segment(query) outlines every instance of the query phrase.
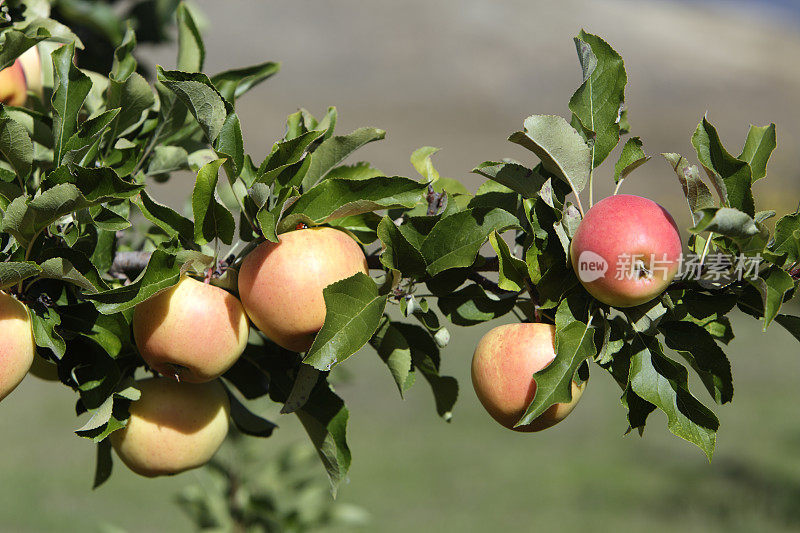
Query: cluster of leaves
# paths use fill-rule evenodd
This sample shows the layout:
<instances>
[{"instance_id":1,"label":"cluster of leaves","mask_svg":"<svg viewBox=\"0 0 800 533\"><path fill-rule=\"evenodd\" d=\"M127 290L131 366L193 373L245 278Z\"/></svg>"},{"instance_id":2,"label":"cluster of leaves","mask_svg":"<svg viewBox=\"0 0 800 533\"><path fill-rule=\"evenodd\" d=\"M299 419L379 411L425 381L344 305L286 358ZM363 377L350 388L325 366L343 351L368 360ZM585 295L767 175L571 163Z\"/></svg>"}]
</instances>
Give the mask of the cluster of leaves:
<instances>
[{"instance_id":1,"label":"cluster of leaves","mask_svg":"<svg viewBox=\"0 0 800 533\"><path fill-rule=\"evenodd\" d=\"M433 389L438 414L449 420L458 390L454 378L440 375L440 350L450 336L424 298L413 297L416 283L426 282L440 294L451 281L440 273L457 269L463 277L489 233L513 223L513 217L481 196L484 205L467 205L464 187L448 202L438 190L458 184L434 174L426 148L413 157L424 178L388 177L367 163L343 164L344 159L363 145L384 138L384 131L365 127L346 135L334 135L337 111L331 107L320 121L303 109L288 116L285 133L258 165L245 153L236 99L280 69L274 61L208 76L203 71L205 48L191 12L182 4L177 7L178 49L177 70L158 69L153 85L137 71L135 32L129 28L117 49L108 75L77 68L75 58L83 43L64 26L33 9L20 9L0 30L0 62L6 66L29 47L52 43L60 45L42 60L53 73L41 99L32 94L28 107L0 109L0 213L0 289L11 291L30 307L39 355L53 364L61 382L78 392L77 414L88 413L88 420L76 433L99 443L97 485L109 477L112 463L108 434L125 426L130 402L138 399L133 377L144 365L130 334L133 307L189 274L213 277L213 283L235 293L237 265L262 240L278 241L278 234L304 226L328 225L346 232L371 252L369 259L377 279L360 274L324 289L328 317L312 348L305 355L285 351L255 331L243 356L224 377L230 391L234 423L243 433L267 438L276 425L255 415L247 404L268 397L299 417L329 473L334 492L347 473L351 456L346 440L348 410L327 382L330 370L369 343L385 362L402 395L420 372ZM196 172L188 216L153 199L149 186L182 171ZM469 294L456 294L439 302L458 315ZM398 314L385 310L389 301L398 306Z\"/></svg>"},{"instance_id":2,"label":"cluster of leaves","mask_svg":"<svg viewBox=\"0 0 800 533\"><path fill-rule=\"evenodd\" d=\"M532 169L510 160L483 163L474 171L517 192L525 212L518 222L525 231L516 235L524 260L511 256L503 245L495 246L500 262L500 286L518 291L527 282L540 315L556 326L557 360L536 375L537 394L519 424L529 423L556 402L570 401L570 381L586 379L590 359L611 374L622 390L621 402L627 411L629 430L643 431L648 415L658 408L666 414L671 432L699 446L711 458L719 423L714 413L689 391L689 369L695 371L715 403L731 402L733 391L731 365L723 349L734 336L727 316L735 307L763 321L764 330L774 319L800 339L800 319L780 313L781 305L795 295L800 221L797 213L780 218L773 237L763 222L776 214L772 211L755 212L751 184L766 176L766 164L775 146L775 126L751 127L740 155L735 158L724 148L714 127L704 118L691 139L699 161L717 194L715 199L696 167L676 153L663 154L678 176L694 220L687 247L700 258L699 278L675 280L661 297L635 308L616 309L592 299L579 283L569 263L569 243L584 213L579 194L588 187L591 206L593 173L630 129L624 104L624 91L627 78L621 57L601 38L582 32L575 40L584 79L570 100L571 123L558 116L532 116L525 120L524 131L511 134L509 140L532 151L542 162ZM631 172L648 161L638 136L627 139L613 170L617 189ZM757 275L733 276L734 266L744 258L753 258L758 265ZM702 262L713 254L728 267L725 275Z\"/></svg>"}]
</instances>

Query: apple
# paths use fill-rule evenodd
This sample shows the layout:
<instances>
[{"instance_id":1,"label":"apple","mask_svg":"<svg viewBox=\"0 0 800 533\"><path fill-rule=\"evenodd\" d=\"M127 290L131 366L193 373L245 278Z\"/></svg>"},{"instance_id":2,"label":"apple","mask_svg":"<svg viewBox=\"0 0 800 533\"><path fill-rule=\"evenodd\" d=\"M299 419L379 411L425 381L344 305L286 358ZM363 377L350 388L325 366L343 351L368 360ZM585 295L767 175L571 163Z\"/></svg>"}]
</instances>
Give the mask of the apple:
<instances>
[{"instance_id":1,"label":"apple","mask_svg":"<svg viewBox=\"0 0 800 533\"><path fill-rule=\"evenodd\" d=\"M19 60L21 66L25 77L28 90L38 95L40 99L43 99L43 91L42 68L40 54L37 46L33 46L20 55Z\"/></svg>"},{"instance_id":2,"label":"apple","mask_svg":"<svg viewBox=\"0 0 800 533\"><path fill-rule=\"evenodd\" d=\"M0 400L4 399L9 394L21 383L31 367L36 349L30 316L27 307L12 296L0 291Z\"/></svg>"},{"instance_id":3,"label":"apple","mask_svg":"<svg viewBox=\"0 0 800 533\"><path fill-rule=\"evenodd\" d=\"M133 318L134 339L142 357L151 368L163 375L183 381L197 383L210 381L220 376L234 364L246 347L249 333L249 322L240 301L233 295L222 289L183 275L176 285L158 293L135 307Z\"/></svg>"},{"instance_id":4,"label":"apple","mask_svg":"<svg viewBox=\"0 0 800 533\"><path fill-rule=\"evenodd\" d=\"M27 99L27 84L24 71L20 60L18 58L12 65L4 69L0 70L0 103L11 106L20 106L24 105Z\"/></svg>"},{"instance_id":5,"label":"apple","mask_svg":"<svg viewBox=\"0 0 800 533\"><path fill-rule=\"evenodd\" d=\"M570 247L571 263L581 283L592 296L601 302L616 307L631 307L648 302L663 292L676 275L680 264L682 247L679 231L672 217L663 207L649 199L632 195L614 195L601 200L587 211L574 234Z\"/></svg>"},{"instance_id":6,"label":"apple","mask_svg":"<svg viewBox=\"0 0 800 533\"><path fill-rule=\"evenodd\" d=\"M534 432L551 427L567 417L576 406L585 389L586 381L578 386L573 380L571 390L572 400L568 403L557 403L549 408L532 422L524 426L514 427L522 417L535 396L537 386L533 375L547 366L555 359L554 341L555 329L554 325L539 323L518 323L499 326L491 330L479 341L473 357L471 369L472 383L479 400L490 415L504 427L521 432Z\"/></svg>"},{"instance_id":7,"label":"apple","mask_svg":"<svg viewBox=\"0 0 800 533\"><path fill-rule=\"evenodd\" d=\"M277 344L287 349L298 352L307 351L311 346L316 334L323 327L326 311L322 289L335 282L347 278L359 272L369 273L366 258L359 244L344 232L328 227L314 227L284 233L279 236L280 243L263 242L244 258L238 276L239 293L246 312L254 324L269 338Z\"/></svg>"},{"instance_id":8,"label":"apple","mask_svg":"<svg viewBox=\"0 0 800 533\"><path fill-rule=\"evenodd\" d=\"M150 378L136 382L142 396L130 405L130 417L125 428L114 432L110 436L112 446L125 465L135 473L147 477L177 474L206 464L221 446L228 433L230 409L229 399L224 388L218 380L201 384L181 383L165 378Z\"/></svg>"}]
</instances>

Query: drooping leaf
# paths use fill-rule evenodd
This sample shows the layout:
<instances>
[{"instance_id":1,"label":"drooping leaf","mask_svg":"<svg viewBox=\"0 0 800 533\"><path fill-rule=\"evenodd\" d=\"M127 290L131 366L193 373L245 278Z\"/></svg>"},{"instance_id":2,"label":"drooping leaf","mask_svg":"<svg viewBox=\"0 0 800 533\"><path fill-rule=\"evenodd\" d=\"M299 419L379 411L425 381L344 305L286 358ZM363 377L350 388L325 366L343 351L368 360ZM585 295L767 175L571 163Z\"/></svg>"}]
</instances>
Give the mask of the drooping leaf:
<instances>
[{"instance_id":1,"label":"drooping leaf","mask_svg":"<svg viewBox=\"0 0 800 533\"><path fill-rule=\"evenodd\" d=\"M52 105L54 113L53 122L54 148L53 165L59 166L67 141L78 131L78 115L91 88L92 81L73 64L75 48L74 43L70 43L52 52L52 56L55 80L52 98Z\"/></svg>"},{"instance_id":2,"label":"drooping leaf","mask_svg":"<svg viewBox=\"0 0 800 533\"><path fill-rule=\"evenodd\" d=\"M678 154L674 153L663 153L662 156L669 162L676 174L680 182L695 224L700 221L701 215L697 212L703 209L714 207L715 203L713 199L710 191L700 177L699 172L696 166L692 165L684 158Z\"/></svg>"},{"instance_id":3,"label":"drooping leaf","mask_svg":"<svg viewBox=\"0 0 800 533\"><path fill-rule=\"evenodd\" d=\"M265 80L278 73L282 64L278 62L267 62L249 67L228 70L215 75L210 79L226 101L233 103L239 97Z\"/></svg>"},{"instance_id":4,"label":"drooping leaf","mask_svg":"<svg viewBox=\"0 0 800 533\"><path fill-rule=\"evenodd\" d=\"M541 159L543 167L549 172L568 183L576 194L580 193L585 187L588 182L592 157L590 148L574 128L560 116L535 115L527 118L524 123L524 132L517 132L510 135L509 140L532 151Z\"/></svg>"},{"instance_id":5,"label":"drooping leaf","mask_svg":"<svg viewBox=\"0 0 800 533\"><path fill-rule=\"evenodd\" d=\"M361 128L348 135L331 137L322 142L313 153L311 163L308 170L303 179L302 184L306 190L325 177L328 172L339 164L354 151L368 143L383 139L386 131L374 128Z\"/></svg>"},{"instance_id":6,"label":"drooping leaf","mask_svg":"<svg viewBox=\"0 0 800 533\"><path fill-rule=\"evenodd\" d=\"M533 198L538 194L546 178L540 174L517 163L486 161L471 171L495 181L519 193L525 198Z\"/></svg>"},{"instance_id":7,"label":"drooping leaf","mask_svg":"<svg viewBox=\"0 0 800 533\"><path fill-rule=\"evenodd\" d=\"M202 72L205 56L205 49L200 32L190 10L182 3L177 6L176 15L178 30L178 55L177 66L178 70L186 72Z\"/></svg>"},{"instance_id":8,"label":"drooping leaf","mask_svg":"<svg viewBox=\"0 0 800 533\"><path fill-rule=\"evenodd\" d=\"M639 137L631 137L625 144L618 160L615 166L614 179L617 184L624 179L637 168L649 161L650 157L646 155L642 148L643 144Z\"/></svg>"},{"instance_id":9,"label":"drooping leaf","mask_svg":"<svg viewBox=\"0 0 800 533\"><path fill-rule=\"evenodd\" d=\"M192 208L194 216L194 235L195 241L201 244L210 242L217 238L226 244L231 244L235 230L235 220L229 211L216 200L215 194L219 169L224 162L223 158L207 164L198 172L192 196Z\"/></svg>"},{"instance_id":10,"label":"drooping leaf","mask_svg":"<svg viewBox=\"0 0 800 533\"><path fill-rule=\"evenodd\" d=\"M11 166L19 177L20 181L24 183L30 174L33 162L34 150L33 144L24 126L11 118L3 107L0 113L0 153L3 157Z\"/></svg>"},{"instance_id":11,"label":"drooping leaf","mask_svg":"<svg viewBox=\"0 0 800 533\"><path fill-rule=\"evenodd\" d=\"M742 152L737 159L747 162L750 166L752 183L766 176L766 167L769 159L776 146L776 141L775 124L774 123L763 127L751 126Z\"/></svg>"},{"instance_id":12,"label":"drooping leaf","mask_svg":"<svg viewBox=\"0 0 800 533\"><path fill-rule=\"evenodd\" d=\"M199 73L189 73L178 71L167 71L157 66L158 81L171 90L184 105L188 108L203 130L209 142L215 142L221 131L228 115L227 109L223 98L205 74Z\"/></svg>"},{"instance_id":13,"label":"drooping leaf","mask_svg":"<svg viewBox=\"0 0 800 533\"><path fill-rule=\"evenodd\" d=\"M381 221L378 227L377 234L385 249L380 257L381 263L388 268L399 271L405 276L413 278L422 278L426 271L426 263L421 251L412 245L390 218L386 216Z\"/></svg>"},{"instance_id":14,"label":"drooping leaf","mask_svg":"<svg viewBox=\"0 0 800 533\"><path fill-rule=\"evenodd\" d=\"M16 284L41 272L41 268L34 262L30 261L19 262L11 261L0 262L0 290Z\"/></svg>"}]
</instances>

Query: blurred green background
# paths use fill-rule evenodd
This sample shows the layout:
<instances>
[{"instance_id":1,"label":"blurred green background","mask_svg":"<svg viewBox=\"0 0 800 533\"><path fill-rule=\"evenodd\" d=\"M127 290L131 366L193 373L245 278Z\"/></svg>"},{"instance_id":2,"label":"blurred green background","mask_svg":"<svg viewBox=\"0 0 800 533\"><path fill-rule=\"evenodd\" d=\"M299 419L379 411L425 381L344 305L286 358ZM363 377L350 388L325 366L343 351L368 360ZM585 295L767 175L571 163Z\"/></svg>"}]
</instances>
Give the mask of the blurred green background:
<instances>
[{"instance_id":1,"label":"blurred green background","mask_svg":"<svg viewBox=\"0 0 800 533\"><path fill-rule=\"evenodd\" d=\"M779 145L770 165L769 179L756 185L757 209L793 210L797 201L800 71L795 66L800 49L796 20L761 3L566 0L559 2L511 0L378 1L342 0L304 2L198 1L210 24L205 32L209 73L270 59L284 61L280 75L261 86L239 104L247 150L259 161L282 132L285 116L302 105L317 114L333 103L340 108L339 132L366 125L386 128L388 138L359 152L389 174L410 174L409 154L422 144L443 147L435 162L443 175L462 179L473 191L481 181L468 170L485 159L529 156L505 140L530 113L566 114L567 100L580 81L572 39L581 27L605 37L625 58L629 79L627 98L633 134L642 136L648 154L675 151L691 157L690 135L706 110L732 152L738 152L749 124L777 123ZM718 408L721 425L715 457L710 465L699 450L667 433L665 416L653 414L644 438L622 435L627 426L617 387L606 374L596 371L579 407L562 425L541 434L519 435L500 428L483 411L470 388L469 363L475 342L495 323L469 329L451 327L453 342L443 353L443 372L458 377L462 389L451 424L437 418L428 386L419 382L402 401L385 366L373 352L367 350L347 361L348 379L336 388L350 407L351 482L340 490L340 501L365 508L373 518L365 531L643 531L795 531L800 529L800 424L797 420L796 378L800 368L796 341L776 325L764 336L755 320L735 320L736 337L730 351L736 387L733 405ZM29 378L2 405L0 417L0 532L105 531L110 525L128 531L191 531L192 525L173 502L179 489L204 481L201 474L189 473L170 479L144 480L117 465L110 482L93 493L94 445L75 436L74 395L66 389ZM690 222L674 172L656 157L624 184L622 191L652 197L672 211L682 228ZM298 421L267 405L264 411L282 426L271 439L255 442L267 460L292 443L307 441ZM178 176L154 195L178 207L191 189L191 178ZM174 50L151 48L143 55L152 62L174 66ZM607 164L598 175L601 195L608 192L612 171ZM701 386L694 385L698 397L710 403Z\"/></svg>"}]
</instances>

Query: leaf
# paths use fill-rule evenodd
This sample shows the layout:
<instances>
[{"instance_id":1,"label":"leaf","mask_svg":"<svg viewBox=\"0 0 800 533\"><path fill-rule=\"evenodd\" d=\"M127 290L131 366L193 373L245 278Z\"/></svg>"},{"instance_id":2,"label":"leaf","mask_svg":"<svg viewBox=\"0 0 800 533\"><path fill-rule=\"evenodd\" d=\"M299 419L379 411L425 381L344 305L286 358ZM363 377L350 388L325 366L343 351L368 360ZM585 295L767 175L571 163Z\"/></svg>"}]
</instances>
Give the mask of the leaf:
<instances>
[{"instance_id":1,"label":"leaf","mask_svg":"<svg viewBox=\"0 0 800 533\"><path fill-rule=\"evenodd\" d=\"M542 186L545 182L546 178L540 174L517 163L486 161L471 171L495 181L515 191L523 196L523 198L533 198L537 196Z\"/></svg>"},{"instance_id":2,"label":"leaf","mask_svg":"<svg viewBox=\"0 0 800 533\"><path fill-rule=\"evenodd\" d=\"M178 70L186 72L202 72L205 56L205 49L200 32L192 16L190 10L182 3L177 6L176 14L178 29L178 55L177 64Z\"/></svg>"},{"instance_id":3,"label":"leaf","mask_svg":"<svg viewBox=\"0 0 800 533\"><path fill-rule=\"evenodd\" d=\"M108 104L109 109L118 108L119 112L111 127L113 132L125 132L131 127L139 123L142 118L142 114L154 105L155 100L151 86L140 74L134 72L123 80L109 79Z\"/></svg>"},{"instance_id":4,"label":"leaf","mask_svg":"<svg viewBox=\"0 0 800 533\"><path fill-rule=\"evenodd\" d=\"M33 161L34 149L33 144L24 126L12 119L3 107L0 116L0 153L11 166L18 176L21 182L25 182L30 174Z\"/></svg>"},{"instance_id":5,"label":"leaf","mask_svg":"<svg viewBox=\"0 0 800 533\"><path fill-rule=\"evenodd\" d=\"M625 144L615 167L614 179L617 184L624 179L633 171L651 159L651 157L647 156L642 148L643 144L639 137L631 137Z\"/></svg>"},{"instance_id":6,"label":"leaf","mask_svg":"<svg viewBox=\"0 0 800 533\"><path fill-rule=\"evenodd\" d=\"M782 216L777 222L775 228L774 242L771 244L770 249L777 254L786 255L786 263L792 264L800 259L800 212Z\"/></svg>"},{"instance_id":7,"label":"leaf","mask_svg":"<svg viewBox=\"0 0 800 533\"><path fill-rule=\"evenodd\" d=\"M147 171L147 175L169 174L175 171L189 169L188 153L183 147L177 146L160 145L155 148L149 160Z\"/></svg>"},{"instance_id":8,"label":"leaf","mask_svg":"<svg viewBox=\"0 0 800 533\"><path fill-rule=\"evenodd\" d=\"M582 191L588 182L590 167L592 160L591 150L575 129L565 120L559 116L535 115L527 118L524 123L524 132L516 132L507 139L532 151L541 159L543 167L549 172L569 184L576 195Z\"/></svg>"},{"instance_id":9,"label":"leaf","mask_svg":"<svg viewBox=\"0 0 800 533\"><path fill-rule=\"evenodd\" d=\"M370 277L362 273L358 273L353 276L329 285L323 291L326 307L326 315L324 325L317 335L303 362L325 372L355 353L367 343L377 329L387 300L386 296L379 295L377 287Z\"/></svg>"},{"instance_id":10,"label":"leaf","mask_svg":"<svg viewBox=\"0 0 800 533\"><path fill-rule=\"evenodd\" d=\"M725 355L709 332L699 325L683 321L670 321L660 324L659 329L664 335L666 345L683 356L689 364L698 374L709 392L717 403L722 404L730 402L734 393L730 363Z\"/></svg>"},{"instance_id":11,"label":"leaf","mask_svg":"<svg viewBox=\"0 0 800 533\"><path fill-rule=\"evenodd\" d=\"M432 276L451 268L467 267L471 265L481 247L487 240L492 231L502 232L507 229L519 226L519 221L515 216L502 209L473 208L450 215L440 220L425 238L420 247L421 252L427 263L428 273Z\"/></svg>"},{"instance_id":12,"label":"leaf","mask_svg":"<svg viewBox=\"0 0 800 533\"><path fill-rule=\"evenodd\" d=\"M630 364L629 382L631 390L642 399L654 405L668 416L668 428L673 434L690 442L702 449L710 460L713 454L719 422L713 413L694 397L688 390L688 374L685 368L664 355L657 340L653 339L646 341L641 335L636 335L631 346L633 353Z\"/></svg>"},{"instance_id":13,"label":"leaf","mask_svg":"<svg viewBox=\"0 0 800 533\"><path fill-rule=\"evenodd\" d=\"M751 126L747 136L743 150L737 159L747 162L751 170L751 175L752 183L766 176L766 167L769 159L776 146L776 141L775 124L773 123L763 127Z\"/></svg>"},{"instance_id":14,"label":"leaf","mask_svg":"<svg viewBox=\"0 0 800 533\"><path fill-rule=\"evenodd\" d=\"M386 176L382 171L372 166L367 162L361 162L351 165L342 165L334 168L327 174L327 178L357 179L357 180L383 176Z\"/></svg>"},{"instance_id":15,"label":"leaf","mask_svg":"<svg viewBox=\"0 0 800 533\"><path fill-rule=\"evenodd\" d=\"M231 412L231 418L238 430L247 435L265 438L271 436L273 432L278 426L274 423L259 416L253 413L240 401L233 394L229 393Z\"/></svg>"},{"instance_id":16,"label":"leaf","mask_svg":"<svg viewBox=\"0 0 800 533\"><path fill-rule=\"evenodd\" d=\"M165 232L171 238L178 236L186 242L193 242L194 238L194 223L170 208L153 200L144 189L140 194L133 202L147 219Z\"/></svg>"},{"instance_id":17,"label":"leaf","mask_svg":"<svg viewBox=\"0 0 800 533\"><path fill-rule=\"evenodd\" d=\"M40 273L41 269L35 262L29 261L21 262L5 261L0 263L0 289L4 289Z\"/></svg>"},{"instance_id":18,"label":"leaf","mask_svg":"<svg viewBox=\"0 0 800 533\"><path fill-rule=\"evenodd\" d=\"M348 135L331 137L322 142L313 152L310 166L302 182L304 189L309 188L325 177L328 172L339 164L354 151L368 143L383 139L386 131L373 128L361 128Z\"/></svg>"},{"instance_id":19,"label":"leaf","mask_svg":"<svg viewBox=\"0 0 800 533\"><path fill-rule=\"evenodd\" d=\"M231 245L235 228L235 220L229 211L216 200L215 193L218 177L219 168L224 162L223 158L207 164L198 172L192 196L192 208L195 222L194 229L194 238L197 243L202 244L210 242L217 238L226 244Z\"/></svg>"},{"instance_id":20,"label":"leaf","mask_svg":"<svg viewBox=\"0 0 800 533\"><path fill-rule=\"evenodd\" d=\"M73 135L66 143L64 149L64 156L62 159L62 165L66 165L73 164L87 167L89 162L95 160L99 147L99 143L103 134L107 131L109 126L119 113L119 109L112 109L85 121L81 125L78 132Z\"/></svg>"},{"instance_id":21,"label":"leaf","mask_svg":"<svg viewBox=\"0 0 800 533\"><path fill-rule=\"evenodd\" d=\"M53 257L42 262L40 266L41 270L41 277L67 281L89 292L98 292L98 287L91 281L67 259L63 257Z\"/></svg>"},{"instance_id":22,"label":"leaf","mask_svg":"<svg viewBox=\"0 0 800 533\"><path fill-rule=\"evenodd\" d=\"M78 115L92 86L90 79L77 68L73 63L75 48L74 42L55 50L52 54L55 80L52 98L53 118L54 151L53 162L55 167L59 167L64 151L65 145L71 136L75 134L78 128Z\"/></svg>"},{"instance_id":23,"label":"leaf","mask_svg":"<svg viewBox=\"0 0 800 533\"><path fill-rule=\"evenodd\" d=\"M754 216L754 203L751 190L752 176L749 164L732 156L723 146L716 130L704 117L702 122L698 126L692 138L692 143L696 150L700 161L717 189L720 197L726 206L735 208L750 216Z\"/></svg>"},{"instance_id":24,"label":"leaf","mask_svg":"<svg viewBox=\"0 0 800 533\"><path fill-rule=\"evenodd\" d=\"M412 207L421 201L426 185L407 178L399 177L377 177L361 180L337 179L327 179L307 191L288 209L287 213L304 214L319 223L334 219L387 208Z\"/></svg>"},{"instance_id":25,"label":"leaf","mask_svg":"<svg viewBox=\"0 0 800 533\"><path fill-rule=\"evenodd\" d=\"M775 318L775 322L781 325L799 341L800 341L800 317L792 315L778 314Z\"/></svg>"},{"instance_id":26,"label":"leaf","mask_svg":"<svg viewBox=\"0 0 800 533\"><path fill-rule=\"evenodd\" d=\"M587 358L596 356L597 351L594 344L594 328L590 322L584 322L576 318L571 310L569 300L564 300L556 313L555 359L542 370L534 374L536 385L536 392L533 400L515 427L525 426L531 423L555 403L569 403L572 399L572 382L579 367Z\"/></svg>"},{"instance_id":27,"label":"leaf","mask_svg":"<svg viewBox=\"0 0 800 533\"><path fill-rule=\"evenodd\" d=\"M278 62L267 62L256 65L243 68L228 70L213 76L211 80L214 85L226 101L233 103L236 99L260 83L274 75L280 70L281 64Z\"/></svg>"},{"instance_id":28,"label":"leaf","mask_svg":"<svg viewBox=\"0 0 800 533\"><path fill-rule=\"evenodd\" d=\"M383 245L384 249L380 256L380 261L386 268L397 270L407 277L421 279L426 274L426 262L420 250L410 243L401 231L389 217L385 215L378 226L377 235Z\"/></svg>"},{"instance_id":29,"label":"leaf","mask_svg":"<svg viewBox=\"0 0 800 533\"><path fill-rule=\"evenodd\" d=\"M329 222L331 226L339 228L344 230L357 240L361 244L365 246L374 242L378 239L377 230L382 217L373 212L368 212L335 219Z\"/></svg>"},{"instance_id":30,"label":"leaf","mask_svg":"<svg viewBox=\"0 0 800 533\"><path fill-rule=\"evenodd\" d=\"M714 207L701 209L695 213L699 216L699 221L690 231L697 234L701 233L705 231L712 232L738 240L746 239L754 236L758 234L759 230L754 221L750 216L734 208L724 207L720 208Z\"/></svg>"},{"instance_id":31,"label":"leaf","mask_svg":"<svg viewBox=\"0 0 800 533\"><path fill-rule=\"evenodd\" d=\"M194 252L187 252L174 255L157 248L153 253L143 273L131 284L93 294L85 294L84 298L96 302L97 311L104 314L112 314L124 311L131 308L153 296L159 292L173 286L179 281L181 274L187 270L192 262L197 261L207 266L212 262L213 258Z\"/></svg>"},{"instance_id":32,"label":"leaf","mask_svg":"<svg viewBox=\"0 0 800 533\"><path fill-rule=\"evenodd\" d=\"M497 254L499 265L499 278L498 285L501 289L519 292L525 287L525 282L527 275L527 266L524 261L512 255L507 244L495 230L489 236L489 242Z\"/></svg>"},{"instance_id":33,"label":"leaf","mask_svg":"<svg viewBox=\"0 0 800 533\"><path fill-rule=\"evenodd\" d=\"M488 293L477 284L470 284L463 288L439 297L438 304L441 311L453 324L461 326L471 326L500 317L510 312L516 303L516 299L507 295L499 296Z\"/></svg>"},{"instance_id":34,"label":"leaf","mask_svg":"<svg viewBox=\"0 0 800 533\"><path fill-rule=\"evenodd\" d=\"M593 168L599 166L619 142L620 131L619 120L620 109L624 101L624 94L627 78L622 58L603 39L583 31L574 39L581 63L584 81L570 99L569 107L584 129L593 133L592 164Z\"/></svg>"},{"instance_id":35,"label":"leaf","mask_svg":"<svg viewBox=\"0 0 800 533\"><path fill-rule=\"evenodd\" d=\"M199 73L187 73L179 71L166 71L157 65L157 80L172 91L189 110L199 123L209 142L215 142L221 131L228 115L225 103L222 97L205 74Z\"/></svg>"},{"instance_id":36,"label":"leaf","mask_svg":"<svg viewBox=\"0 0 800 533\"><path fill-rule=\"evenodd\" d=\"M292 388L280 412L282 414L287 414L295 412L304 406L308 400L319 378L320 374L319 370L306 364L301 364L298 371Z\"/></svg>"},{"instance_id":37,"label":"leaf","mask_svg":"<svg viewBox=\"0 0 800 533\"><path fill-rule=\"evenodd\" d=\"M411 350L409 343L403 335L387 317L383 324L369 342L389 369L402 399L407 390L414 384L416 375L413 369Z\"/></svg>"},{"instance_id":38,"label":"leaf","mask_svg":"<svg viewBox=\"0 0 800 533\"><path fill-rule=\"evenodd\" d=\"M220 157L226 158L225 164L228 171L229 179L232 183L242 170L244 165L244 150L242 134L240 123L237 114L232 112L227 116L219 135L214 144L216 151Z\"/></svg>"},{"instance_id":39,"label":"leaf","mask_svg":"<svg viewBox=\"0 0 800 533\"><path fill-rule=\"evenodd\" d=\"M425 146L414 151L411 156L411 162L417 172L430 183L437 181L440 177L431 160L431 156L440 150L439 148Z\"/></svg>"},{"instance_id":40,"label":"leaf","mask_svg":"<svg viewBox=\"0 0 800 533\"><path fill-rule=\"evenodd\" d=\"M778 314L783 303L785 294L794 288L794 280L788 273L780 269L774 269L766 273L765 278L762 274L757 280L751 282L759 291L762 297L764 313L763 331L766 331L768 327Z\"/></svg>"},{"instance_id":41,"label":"leaf","mask_svg":"<svg viewBox=\"0 0 800 533\"><path fill-rule=\"evenodd\" d=\"M713 199L710 191L700 177L697 167L689 164L688 160L675 153L663 153L662 156L669 162L676 174L681 184L682 189L686 198L695 224L698 224L702 217L698 212L703 209L715 207L715 203Z\"/></svg>"}]
</instances>

